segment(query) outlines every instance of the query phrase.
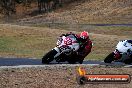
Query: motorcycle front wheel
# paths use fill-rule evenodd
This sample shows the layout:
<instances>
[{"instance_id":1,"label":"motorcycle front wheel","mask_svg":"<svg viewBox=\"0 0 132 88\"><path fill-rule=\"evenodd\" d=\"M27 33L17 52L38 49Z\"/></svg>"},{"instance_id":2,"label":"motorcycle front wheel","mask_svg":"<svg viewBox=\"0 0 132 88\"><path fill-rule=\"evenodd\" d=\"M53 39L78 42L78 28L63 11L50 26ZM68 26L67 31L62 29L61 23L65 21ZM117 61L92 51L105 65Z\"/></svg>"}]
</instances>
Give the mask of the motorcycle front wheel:
<instances>
[{"instance_id":1,"label":"motorcycle front wheel","mask_svg":"<svg viewBox=\"0 0 132 88\"><path fill-rule=\"evenodd\" d=\"M54 58L54 57L57 53L58 52L54 49L52 49L52 50L45 54L42 59L42 63L44 64L48 64L55 59Z\"/></svg>"},{"instance_id":2,"label":"motorcycle front wheel","mask_svg":"<svg viewBox=\"0 0 132 88\"><path fill-rule=\"evenodd\" d=\"M114 61L114 52L113 52L109 54L104 60L105 63L112 63L110 62Z\"/></svg>"}]
</instances>

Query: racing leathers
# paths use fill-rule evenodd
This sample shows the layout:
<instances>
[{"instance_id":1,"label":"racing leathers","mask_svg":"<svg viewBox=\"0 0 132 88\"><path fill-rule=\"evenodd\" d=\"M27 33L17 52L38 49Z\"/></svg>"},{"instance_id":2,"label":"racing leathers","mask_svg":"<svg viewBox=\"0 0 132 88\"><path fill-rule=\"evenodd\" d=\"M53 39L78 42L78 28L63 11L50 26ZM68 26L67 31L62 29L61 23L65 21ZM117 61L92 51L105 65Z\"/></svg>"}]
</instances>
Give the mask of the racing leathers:
<instances>
[{"instance_id":1,"label":"racing leathers","mask_svg":"<svg viewBox=\"0 0 132 88\"><path fill-rule=\"evenodd\" d=\"M86 41L84 41L80 38L80 35L78 35L71 32L66 34L62 34L60 37L62 37L62 36L69 36L69 35L74 35L77 40L79 42L80 46L79 49L76 52L73 52L73 54L71 55L71 57L68 58L73 58L73 59L80 59L80 63L82 63L85 57L91 52L91 49L92 49L92 41L89 38ZM82 62L81 61L82 61Z\"/></svg>"},{"instance_id":2,"label":"racing leathers","mask_svg":"<svg viewBox=\"0 0 132 88\"><path fill-rule=\"evenodd\" d=\"M122 40L121 42L120 40L116 47L116 52L117 50L120 54L121 56L124 52L125 53L131 57L132 57L132 40ZM119 59L122 57L117 55L116 58Z\"/></svg>"}]
</instances>

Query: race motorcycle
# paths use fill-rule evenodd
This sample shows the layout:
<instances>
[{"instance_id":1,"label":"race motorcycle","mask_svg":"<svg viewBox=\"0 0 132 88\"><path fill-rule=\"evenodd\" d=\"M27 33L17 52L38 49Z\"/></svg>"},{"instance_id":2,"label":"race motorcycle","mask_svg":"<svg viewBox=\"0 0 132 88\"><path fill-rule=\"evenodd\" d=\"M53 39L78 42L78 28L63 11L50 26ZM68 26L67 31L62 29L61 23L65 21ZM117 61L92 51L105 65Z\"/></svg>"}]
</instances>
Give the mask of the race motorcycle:
<instances>
[{"instance_id":1,"label":"race motorcycle","mask_svg":"<svg viewBox=\"0 0 132 88\"><path fill-rule=\"evenodd\" d=\"M128 43L127 40L122 40L124 41L119 41L119 43L117 45L115 50L107 56L104 60L105 63L111 63L113 61L117 61L122 62L126 64L131 64L132 62L132 44ZM124 55L125 57L122 59L122 58Z\"/></svg>"},{"instance_id":2,"label":"race motorcycle","mask_svg":"<svg viewBox=\"0 0 132 88\"><path fill-rule=\"evenodd\" d=\"M62 36L58 39L56 45L57 43L57 46L44 55L42 59L42 63L44 64L48 64L54 60L59 63L60 62L66 62L66 61L71 64L73 64L77 62L79 62L81 64L83 62L82 59L78 59L72 58L70 57L74 57L71 55L75 55L76 52L79 48L80 47L78 42L75 37L76 36L70 35L66 36Z\"/></svg>"}]
</instances>

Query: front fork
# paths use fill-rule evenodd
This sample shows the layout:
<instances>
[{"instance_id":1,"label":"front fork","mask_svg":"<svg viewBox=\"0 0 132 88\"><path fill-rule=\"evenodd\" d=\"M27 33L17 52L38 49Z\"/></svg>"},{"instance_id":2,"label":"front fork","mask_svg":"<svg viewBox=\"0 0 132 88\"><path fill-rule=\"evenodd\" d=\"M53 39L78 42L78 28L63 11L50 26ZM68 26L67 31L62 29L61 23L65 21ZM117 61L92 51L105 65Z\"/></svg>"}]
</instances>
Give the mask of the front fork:
<instances>
[{"instance_id":1,"label":"front fork","mask_svg":"<svg viewBox=\"0 0 132 88\"><path fill-rule=\"evenodd\" d=\"M57 53L54 57L54 58L58 57L61 53L59 48L57 47L53 48L57 51Z\"/></svg>"},{"instance_id":2,"label":"front fork","mask_svg":"<svg viewBox=\"0 0 132 88\"><path fill-rule=\"evenodd\" d=\"M65 60L66 59L62 59L63 55L64 55L58 47L56 47L53 49L57 51L57 53L54 57L54 58L56 61L57 62L64 62Z\"/></svg>"}]
</instances>

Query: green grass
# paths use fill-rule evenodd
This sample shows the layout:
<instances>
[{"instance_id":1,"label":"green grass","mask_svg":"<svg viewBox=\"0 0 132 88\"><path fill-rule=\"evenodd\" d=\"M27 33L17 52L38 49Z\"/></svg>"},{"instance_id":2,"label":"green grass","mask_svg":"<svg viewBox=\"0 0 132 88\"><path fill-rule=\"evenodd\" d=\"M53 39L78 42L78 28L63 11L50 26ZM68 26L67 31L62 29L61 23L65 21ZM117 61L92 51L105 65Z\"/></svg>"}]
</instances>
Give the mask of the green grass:
<instances>
[{"instance_id":1,"label":"green grass","mask_svg":"<svg viewBox=\"0 0 132 88\"><path fill-rule=\"evenodd\" d=\"M50 39L52 38L43 38L39 39L39 37L30 37L32 36L25 37L21 37L23 38L19 37L5 36L4 37L0 37L0 52L1 54L5 53L4 54L6 53L8 55L12 55L20 57L34 57L38 58L42 57L42 55L50 49L54 44L53 42L52 44ZM50 44L49 42L50 40ZM46 41L48 42L45 42Z\"/></svg>"},{"instance_id":2,"label":"green grass","mask_svg":"<svg viewBox=\"0 0 132 88\"><path fill-rule=\"evenodd\" d=\"M56 46L56 42L57 38L62 32L61 28L59 29L46 29L45 25L37 25L37 27L25 27L17 26L19 27L12 26L12 28L9 27L5 29L9 29L3 34L3 31L0 30L0 55L4 57L5 56L25 57L34 58L40 58L47 52ZM102 60L110 53L114 50L116 43L117 45L118 40L126 38L132 38L131 32L131 27L101 27L95 26L97 27L90 27L93 29L87 29L91 34L90 33L90 38L91 38L94 45L92 49L92 52L85 58L88 60ZM62 30L67 30L63 32L68 32L72 30L69 29L65 27L67 26L62 27L65 28ZM82 31L81 27L78 29L73 29L72 31ZM0 29L4 28L6 28L1 26ZM113 30L117 32L115 34L113 31ZM113 35L117 35L115 36L113 38ZM61 26L63 26L62 24ZM55 30L57 31L54 31Z\"/></svg>"},{"instance_id":3,"label":"green grass","mask_svg":"<svg viewBox=\"0 0 132 88\"><path fill-rule=\"evenodd\" d=\"M105 30L103 29L108 30L132 30L132 26L96 26L88 24L73 24L59 23L49 23L45 24L35 24L30 26L39 27L47 27L51 28L60 29L71 31L71 30L73 31L77 31L90 30L92 29Z\"/></svg>"},{"instance_id":4,"label":"green grass","mask_svg":"<svg viewBox=\"0 0 132 88\"><path fill-rule=\"evenodd\" d=\"M132 26L97 26L96 28L100 29L111 30L132 30Z\"/></svg>"},{"instance_id":5,"label":"green grass","mask_svg":"<svg viewBox=\"0 0 132 88\"><path fill-rule=\"evenodd\" d=\"M92 53L92 52L84 59L87 60L104 60L104 58L105 58L107 54L100 54Z\"/></svg>"},{"instance_id":6,"label":"green grass","mask_svg":"<svg viewBox=\"0 0 132 88\"><path fill-rule=\"evenodd\" d=\"M11 25L13 26L5 25L6 26L0 25L0 56L3 57L11 56L15 57L19 57L34 58L42 58L43 55L51 49L55 47L56 42L57 38L58 37L53 34L55 33L51 34L53 32L49 32L49 30L47 28L39 29L39 27L37 28L27 27L15 26Z\"/></svg>"},{"instance_id":7,"label":"green grass","mask_svg":"<svg viewBox=\"0 0 132 88\"><path fill-rule=\"evenodd\" d=\"M10 36L8 37L4 37L0 38L0 46L1 44L0 48L0 52L5 53L11 53L9 54L13 53L11 54L15 53L16 55L20 54L20 55L24 54L23 55L27 54L31 54L32 52L32 50L25 48L24 47L24 37L23 40L20 40L20 38L15 38Z\"/></svg>"}]
</instances>

